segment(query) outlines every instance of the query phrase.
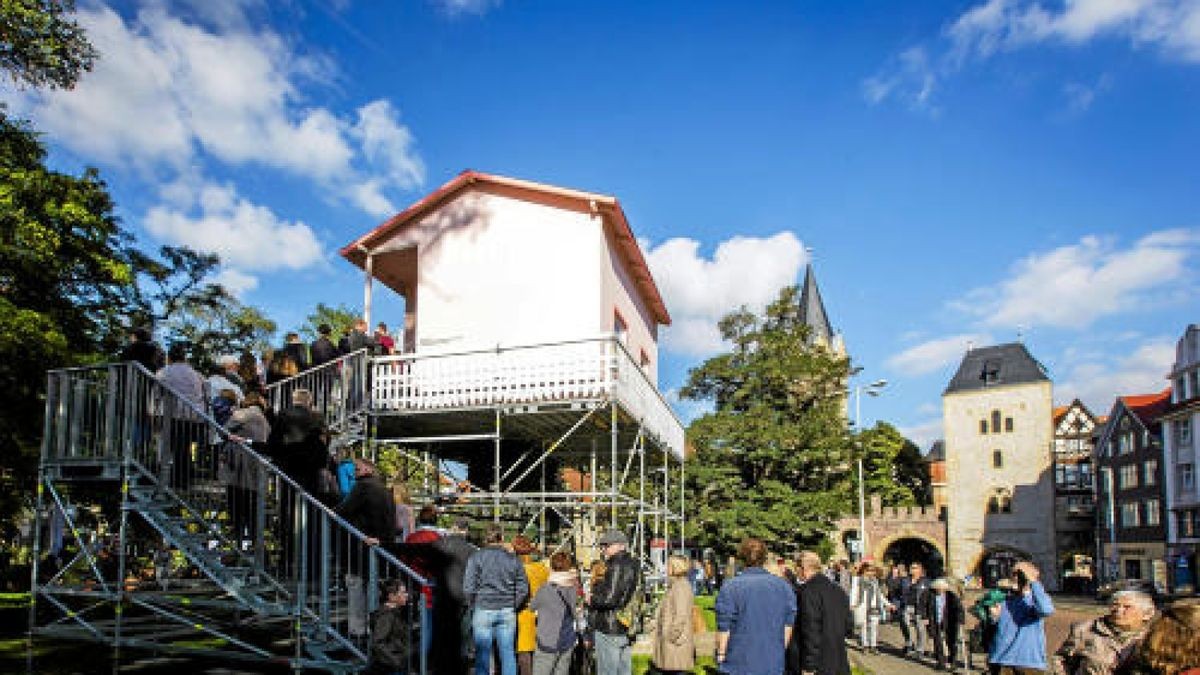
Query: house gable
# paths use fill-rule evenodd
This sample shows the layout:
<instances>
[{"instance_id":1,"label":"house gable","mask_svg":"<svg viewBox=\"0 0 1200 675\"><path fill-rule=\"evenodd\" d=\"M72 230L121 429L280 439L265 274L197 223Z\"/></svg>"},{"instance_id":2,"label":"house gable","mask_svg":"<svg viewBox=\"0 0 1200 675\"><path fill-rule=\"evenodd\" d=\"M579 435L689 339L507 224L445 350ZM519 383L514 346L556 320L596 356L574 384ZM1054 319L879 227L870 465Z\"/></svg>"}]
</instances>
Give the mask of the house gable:
<instances>
[{"instance_id":1,"label":"house gable","mask_svg":"<svg viewBox=\"0 0 1200 675\"><path fill-rule=\"evenodd\" d=\"M417 226L429 214L449 204L466 192L472 191L540 204L601 218L625 264L628 273L655 324L670 325L671 319L657 286L618 200L614 197L467 170L366 234L341 249L339 254L358 267L364 268L369 254L373 254L407 228ZM398 293L404 294L404 289L392 285L387 278L380 280Z\"/></svg>"}]
</instances>

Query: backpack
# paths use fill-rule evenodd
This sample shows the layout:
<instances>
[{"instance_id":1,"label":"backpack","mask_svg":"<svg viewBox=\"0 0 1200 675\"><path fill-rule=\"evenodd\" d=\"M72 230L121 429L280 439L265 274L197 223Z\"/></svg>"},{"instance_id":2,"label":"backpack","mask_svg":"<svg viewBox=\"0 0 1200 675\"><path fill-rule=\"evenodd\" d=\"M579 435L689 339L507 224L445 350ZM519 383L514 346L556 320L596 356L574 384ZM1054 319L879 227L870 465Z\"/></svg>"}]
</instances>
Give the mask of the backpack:
<instances>
[{"instance_id":1,"label":"backpack","mask_svg":"<svg viewBox=\"0 0 1200 675\"><path fill-rule=\"evenodd\" d=\"M555 645L547 645L538 639L538 649L544 652L563 653L573 648L576 642L575 619L574 609L563 596L561 592L555 590L556 594L563 603L566 610L562 619Z\"/></svg>"},{"instance_id":2,"label":"backpack","mask_svg":"<svg viewBox=\"0 0 1200 675\"><path fill-rule=\"evenodd\" d=\"M622 607L615 611L615 617L620 624L625 627L627 633L631 636L638 635L643 632L642 617L643 596L642 579L640 572L636 576L635 584L631 596Z\"/></svg>"}]
</instances>

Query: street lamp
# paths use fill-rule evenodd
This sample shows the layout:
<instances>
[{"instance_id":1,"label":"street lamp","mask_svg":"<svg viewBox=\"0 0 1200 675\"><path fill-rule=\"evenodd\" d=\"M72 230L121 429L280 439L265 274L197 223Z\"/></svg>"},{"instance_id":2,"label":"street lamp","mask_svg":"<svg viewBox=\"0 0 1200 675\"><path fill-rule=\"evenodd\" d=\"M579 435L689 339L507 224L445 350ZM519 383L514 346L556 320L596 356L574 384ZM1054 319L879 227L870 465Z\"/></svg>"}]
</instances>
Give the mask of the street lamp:
<instances>
[{"instance_id":1,"label":"street lamp","mask_svg":"<svg viewBox=\"0 0 1200 675\"><path fill-rule=\"evenodd\" d=\"M862 456L861 430L861 397L863 393L876 398L888 383L884 378L866 385L859 385L855 387L855 430L859 437L859 456L857 461L858 471L859 505L859 555L861 560L866 558L867 548L867 537L865 521L865 483L864 464Z\"/></svg>"}]
</instances>

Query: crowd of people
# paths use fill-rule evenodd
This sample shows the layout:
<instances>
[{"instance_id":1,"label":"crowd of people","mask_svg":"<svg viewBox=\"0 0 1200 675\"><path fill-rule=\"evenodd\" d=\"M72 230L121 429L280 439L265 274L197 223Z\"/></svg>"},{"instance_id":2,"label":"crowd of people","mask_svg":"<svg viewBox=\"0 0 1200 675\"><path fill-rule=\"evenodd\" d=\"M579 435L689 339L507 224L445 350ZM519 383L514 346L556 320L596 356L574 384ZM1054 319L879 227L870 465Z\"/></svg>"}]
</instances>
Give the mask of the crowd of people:
<instances>
[{"instance_id":1,"label":"crowd of people","mask_svg":"<svg viewBox=\"0 0 1200 675\"><path fill-rule=\"evenodd\" d=\"M718 671L735 675L848 675L851 671L848 650L851 645L868 654L879 651L879 625L894 621L903 639L902 657L942 671L973 670L970 655L973 650L987 655L980 667L992 675L1027 675L1038 673L1070 675L1200 675L1200 600L1180 600L1158 611L1151 596L1135 591L1116 592L1106 615L1073 625L1066 640L1053 651L1048 649L1045 620L1055 612L1053 602L1041 582L1038 568L1030 562L1018 562L997 588L984 592L968 611L960 584L949 578L929 579L921 562L892 566L887 572L869 561L852 566L842 560L825 567L816 553L803 551L790 561L769 554L761 540L744 539L737 552L742 568L726 573L715 602L717 629L716 661ZM695 588L698 574L693 570L690 581ZM967 616L975 617L969 631Z\"/></svg>"},{"instance_id":2,"label":"crowd of people","mask_svg":"<svg viewBox=\"0 0 1200 675\"><path fill-rule=\"evenodd\" d=\"M188 363L186 348L175 344L164 354L143 330L134 331L122 358L140 363L196 410L206 411L229 432L231 440L251 444L305 491L323 496L336 513L366 535L368 545L385 545L431 583L416 597L420 656L440 675L474 671L475 675L564 675L579 671L581 657L591 659L599 675L631 675L633 637L642 630L643 579L624 532L610 529L596 541L602 555L585 576L567 552L557 551L544 560L526 537L507 538L498 523L487 527L479 547L467 540L469 522L461 518L441 529L437 507L426 505L413 516L403 485L386 486L372 463L346 455L338 463L328 454L329 436L307 389L294 389L290 405L275 413L264 399L266 385L364 348L388 354L396 345L383 324L371 336L361 319L334 345L328 325L319 327L317 340L305 346L293 332L279 350L220 359L206 379ZM883 568L868 561L852 566L841 560L826 569L817 553L805 550L790 561L769 554L763 541L748 537L726 567L673 555L667 562L667 582L651 630L653 667L664 673L691 672L695 667L695 595L715 592L717 670L730 675L850 674L847 644L852 640L865 653L878 652L880 625L895 621L903 637L903 656L947 671L970 665L971 650L986 652L988 672L1000 675L1053 672L1068 675L1200 675L1200 602L1179 602L1158 613L1151 598L1134 590L1116 593L1106 616L1073 626L1066 641L1048 657L1044 620L1056 610L1033 563L1018 562L1001 587L984 593L969 609L974 624L970 631L961 586L950 578L929 579L921 562ZM382 589L380 606L368 617L362 579L351 560L346 578L350 635L371 637L372 659L376 672L401 672L411 661L408 588L392 579ZM262 535L253 517L261 486L245 453L232 452L221 459L219 481L226 486L231 525L238 536L251 541ZM192 462L185 443L172 443L170 485L187 488ZM170 434L194 439L197 416L177 413ZM279 538L288 546L296 545L284 517ZM296 558L285 549L282 562Z\"/></svg>"}]
</instances>

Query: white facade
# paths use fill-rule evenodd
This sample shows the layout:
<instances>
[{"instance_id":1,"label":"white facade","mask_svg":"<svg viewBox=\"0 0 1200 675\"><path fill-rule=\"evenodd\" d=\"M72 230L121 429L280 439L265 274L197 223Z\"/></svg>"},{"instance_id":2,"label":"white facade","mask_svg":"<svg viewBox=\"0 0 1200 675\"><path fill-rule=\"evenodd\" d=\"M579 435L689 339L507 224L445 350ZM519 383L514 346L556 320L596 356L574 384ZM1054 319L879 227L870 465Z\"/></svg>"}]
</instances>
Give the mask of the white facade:
<instances>
[{"instance_id":1,"label":"white facade","mask_svg":"<svg viewBox=\"0 0 1200 675\"><path fill-rule=\"evenodd\" d=\"M1179 566L1188 566L1190 583L1194 586L1197 564L1196 555L1200 542L1200 489L1197 484L1197 448L1196 433L1200 423L1200 326L1193 324L1187 328L1177 344L1177 355L1170 374L1172 408L1162 417L1163 429L1164 482L1166 495L1168 561L1174 568L1177 581Z\"/></svg>"},{"instance_id":2,"label":"white facade","mask_svg":"<svg viewBox=\"0 0 1200 675\"><path fill-rule=\"evenodd\" d=\"M450 353L588 339L618 333L634 362L641 366L651 382L657 382L658 355L657 348L658 325L665 317L657 314L646 289L654 284L642 259L631 259L632 238L610 214L573 192L568 199L556 188L521 182L519 189L498 189L485 178L463 182L441 202L387 232L368 235L342 252L353 260L355 246L363 245L363 255L371 259L371 274L404 295L406 302L406 348L418 354Z\"/></svg>"},{"instance_id":3,"label":"white facade","mask_svg":"<svg viewBox=\"0 0 1200 675\"><path fill-rule=\"evenodd\" d=\"M1052 467L1051 384L1043 382L948 395L943 398L948 516L949 571L958 578L982 574L980 566L988 550L1013 549L1032 558L1050 588L1056 583ZM989 419L994 411L1000 411L1003 419L1013 418L1012 432L981 433L980 420ZM992 507L992 499L999 500L999 507Z\"/></svg>"}]
</instances>

